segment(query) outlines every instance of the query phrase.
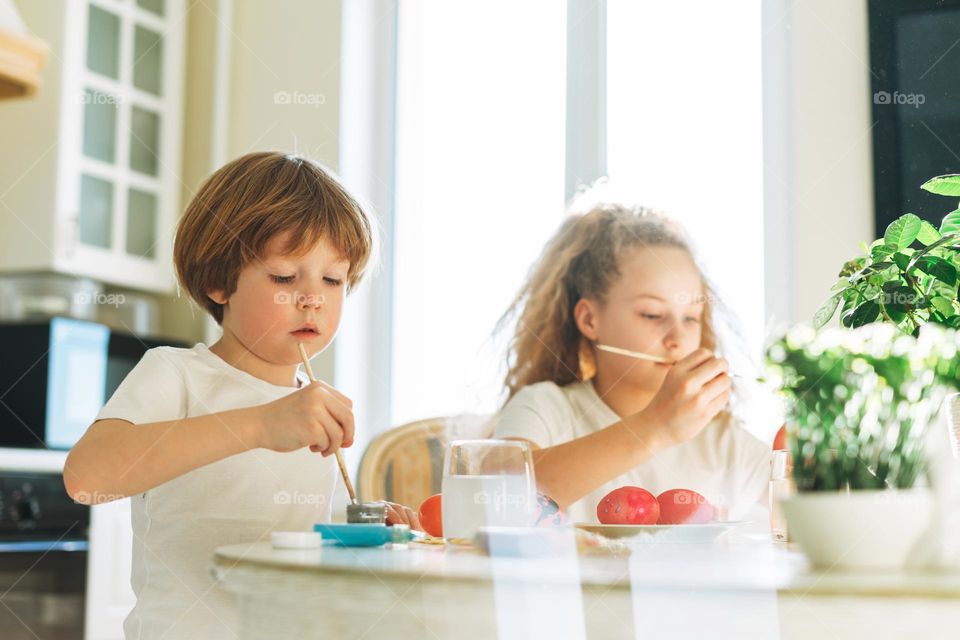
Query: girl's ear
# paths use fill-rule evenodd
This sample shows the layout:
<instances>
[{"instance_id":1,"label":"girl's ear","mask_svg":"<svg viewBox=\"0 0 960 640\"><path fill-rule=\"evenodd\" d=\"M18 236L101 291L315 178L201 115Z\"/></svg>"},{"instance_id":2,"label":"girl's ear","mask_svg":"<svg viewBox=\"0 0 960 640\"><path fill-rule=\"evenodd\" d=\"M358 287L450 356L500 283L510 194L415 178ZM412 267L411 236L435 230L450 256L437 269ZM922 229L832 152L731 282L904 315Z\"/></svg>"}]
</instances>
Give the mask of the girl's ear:
<instances>
[{"instance_id":1,"label":"girl's ear","mask_svg":"<svg viewBox=\"0 0 960 640\"><path fill-rule=\"evenodd\" d=\"M584 298L581 298L576 304L573 311L576 325L583 336L592 342L598 340L596 322L597 324L597 305L595 301Z\"/></svg>"},{"instance_id":2,"label":"girl's ear","mask_svg":"<svg viewBox=\"0 0 960 640\"><path fill-rule=\"evenodd\" d=\"M207 292L207 297L216 303L222 305L226 304L228 299L224 294L224 290L212 290Z\"/></svg>"}]
</instances>

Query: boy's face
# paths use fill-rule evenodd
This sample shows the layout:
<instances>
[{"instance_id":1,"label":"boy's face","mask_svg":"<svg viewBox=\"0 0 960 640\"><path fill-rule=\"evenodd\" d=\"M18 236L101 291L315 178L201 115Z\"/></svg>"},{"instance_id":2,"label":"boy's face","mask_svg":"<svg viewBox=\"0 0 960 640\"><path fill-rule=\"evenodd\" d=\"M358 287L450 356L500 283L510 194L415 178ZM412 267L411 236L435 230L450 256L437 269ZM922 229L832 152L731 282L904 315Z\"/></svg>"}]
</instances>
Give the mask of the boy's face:
<instances>
[{"instance_id":1,"label":"boy's face","mask_svg":"<svg viewBox=\"0 0 960 640\"><path fill-rule=\"evenodd\" d=\"M325 349L332 341L338 329L345 296L349 262L338 253L327 239L323 238L305 254L298 256L284 255L281 250L286 244L288 233L272 237L262 257L246 265L239 274L236 291L224 302L220 292L211 292L211 298L224 305L223 332L229 331L246 349L261 360L278 365L294 365L301 360L297 344L302 342L311 356Z\"/></svg>"}]
</instances>

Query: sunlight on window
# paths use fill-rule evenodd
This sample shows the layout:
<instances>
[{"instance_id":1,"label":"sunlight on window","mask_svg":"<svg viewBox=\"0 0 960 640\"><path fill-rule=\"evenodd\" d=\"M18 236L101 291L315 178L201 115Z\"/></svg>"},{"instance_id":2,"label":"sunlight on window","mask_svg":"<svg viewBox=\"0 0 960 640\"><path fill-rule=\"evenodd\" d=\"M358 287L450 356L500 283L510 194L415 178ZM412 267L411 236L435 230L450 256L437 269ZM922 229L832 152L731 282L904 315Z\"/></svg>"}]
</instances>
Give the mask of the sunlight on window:
<instances>
[{"instance_id":1,"label":"sunlight on window","mask_svg":"<svg viewBox=\"0 0 960 640\"><path fill-rule=\"evenodd\" d=\"M702 0L681 3L610 0L608 6L608 167L612 182L629 190L641 203L661 209L682 222L693 238L697 252L727 306L737 315L755 353L762 344L765 324L763 266L763 169L762 150L761 9L759 1L721 2Z\"/></svg>"},{"instance_id":2,"label":"sunlight on window","mask_svg":"<svg viewBox=\"0 0 960 640\"><path fill-rule=\"evenodd\" d=\"M491 331L525 278L526 271L563 217L566 3L556 1L463 3L427 0L399 3L398 44L397 151L394 295L393 418L395 424L435 415L494 411L502 389L504 345L491 342Z\"/></svg>"}]
</instances>

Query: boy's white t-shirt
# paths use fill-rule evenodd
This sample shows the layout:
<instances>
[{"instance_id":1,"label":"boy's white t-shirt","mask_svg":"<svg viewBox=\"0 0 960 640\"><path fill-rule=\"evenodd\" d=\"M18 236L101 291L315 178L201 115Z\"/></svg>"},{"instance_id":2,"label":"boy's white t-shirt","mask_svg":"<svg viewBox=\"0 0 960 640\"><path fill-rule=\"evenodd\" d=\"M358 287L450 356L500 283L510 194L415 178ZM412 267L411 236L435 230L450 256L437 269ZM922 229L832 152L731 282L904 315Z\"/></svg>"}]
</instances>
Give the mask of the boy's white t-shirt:
<instances>
[{"instance_id":1,"label":"boy's white t-shirt","mask_svg":"<svg viewBox=\"0 0 960 640\"><path fill-rule=\"evenodd\" d=\"M310 531L316 522L328 522L339 471L332 457L324 458L306 448L293 452L280 453L264 449L249 450L197 469L132 497L133 553L131 583L138 602L123 624L127 640L237 638L237 611L233 596L217 585L209 572L216 546L270 540L270 532L279 530ZM190 349L159 347L148 351L98 414L97 419L114 418L142 424L199 416L263 404L293 393L297 388L273 385L229 365L201 343ZM310 381L298 375L300 385Z\"/></svg>"},{"instance_id":2,"label":"boy's white t-shirt","mask_svg":"<svg viewBox=\"0 0 960 640\"><path fill-rule=\"evenodd\" d=\"M769 483L771 449L733 421L716 419L710 423L692 440L661 451L626 473L605 484L565 509L573 522L597 522L596 506L605 495L616 488L627 485L642 487L655 495L673 488L693 489L703 495L713 504L726 507L728 519L739 519L756 507ZM620 421L620 417L601 399L590 382L575 382L561 387L548 380L524 387L506 405L498 416L494 437L527 439L542 448L554 446L588 435Z\"/></svg>"}]
</instances>

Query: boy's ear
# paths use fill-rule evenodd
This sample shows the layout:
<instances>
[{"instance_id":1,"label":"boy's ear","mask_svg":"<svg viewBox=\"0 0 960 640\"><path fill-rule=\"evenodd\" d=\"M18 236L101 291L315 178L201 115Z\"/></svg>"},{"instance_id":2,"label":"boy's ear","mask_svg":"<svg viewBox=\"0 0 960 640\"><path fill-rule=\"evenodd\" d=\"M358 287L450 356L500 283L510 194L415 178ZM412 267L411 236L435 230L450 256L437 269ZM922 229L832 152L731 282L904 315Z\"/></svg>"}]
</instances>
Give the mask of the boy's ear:
<instances>
[{"instance_id":1,"label":"boy's ear","mask_svg":"<svg viewBox=\"0 0 960 640\"><path fill-rule=\"evenodd\" d=\"M597 310L595 301L584 298L581 298L576 304L573 311L575 322L581 334L589 340L596 341L598 337L596 324L597 316L596 312Z\"/></svg>"},{"instance_id":2,"label":"boy's ear","mask_svg":"<svg viewBox=\"0 0 960 640\"><path fill-rule=\"evenodd\" d=\"M207 297L216 303L222 305L226 304L228 299L223 290L212 290L207 292Z\"/></svg>"}]
</instances>

